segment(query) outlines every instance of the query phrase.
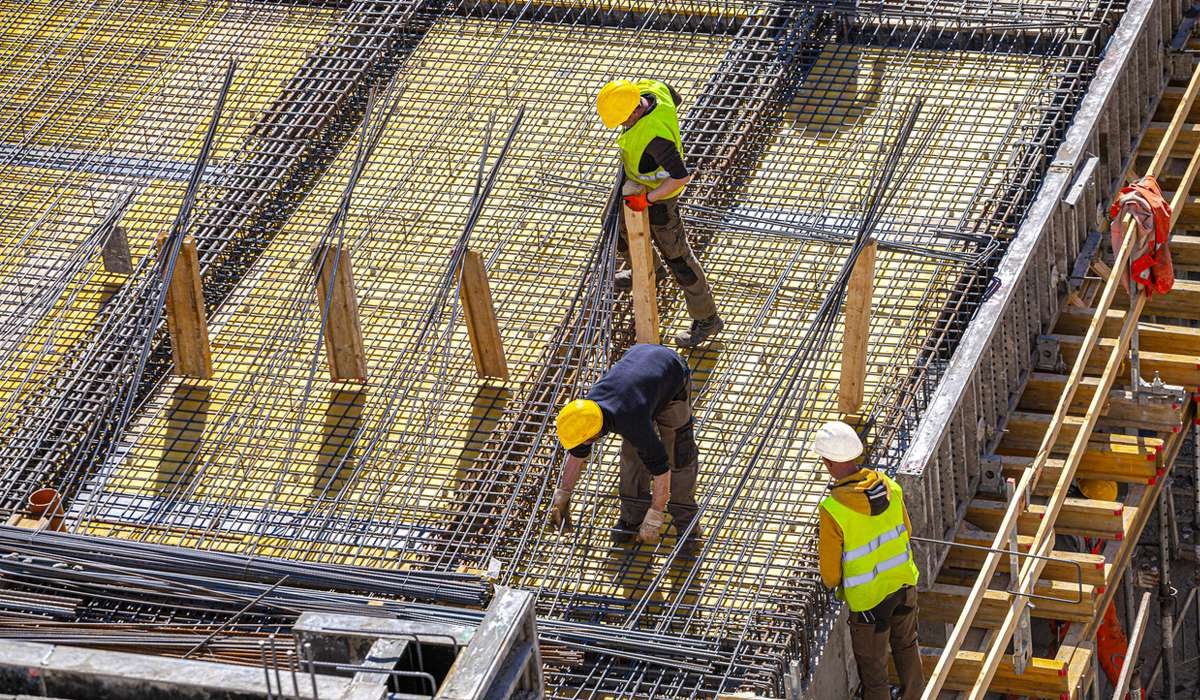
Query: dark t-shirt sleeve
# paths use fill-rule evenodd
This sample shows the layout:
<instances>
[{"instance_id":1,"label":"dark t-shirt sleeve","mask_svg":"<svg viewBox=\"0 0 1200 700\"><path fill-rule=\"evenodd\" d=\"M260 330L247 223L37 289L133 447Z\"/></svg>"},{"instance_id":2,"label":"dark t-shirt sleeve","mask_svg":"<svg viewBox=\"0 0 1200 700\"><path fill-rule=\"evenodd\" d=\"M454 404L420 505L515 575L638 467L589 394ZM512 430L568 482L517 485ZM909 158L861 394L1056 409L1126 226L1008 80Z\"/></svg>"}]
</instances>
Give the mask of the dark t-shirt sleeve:
<instances>
[{"instance_id":1,"label":"dark t-shirt sleeve","mask_svg":"<svg viewBox=\"0 0 1200 700\"><path fill-rule=\"evenodd\" d=\"M648 145L645 152L673 178L680 179L686 178L689 172L673 142L661 137L654 137Z\"/></svg>"},{"instance_id":2,"label":"dark t-shirt sleeve","mask_svg":"<svg viewBox=\"0 0 1200 700\"><path fill-rule=\"evenodd\" d=\"M581 444L567 451L572 455L572 456L583 459L590 456L592 449L591 444Z\"/></svg>"}]
</instances>

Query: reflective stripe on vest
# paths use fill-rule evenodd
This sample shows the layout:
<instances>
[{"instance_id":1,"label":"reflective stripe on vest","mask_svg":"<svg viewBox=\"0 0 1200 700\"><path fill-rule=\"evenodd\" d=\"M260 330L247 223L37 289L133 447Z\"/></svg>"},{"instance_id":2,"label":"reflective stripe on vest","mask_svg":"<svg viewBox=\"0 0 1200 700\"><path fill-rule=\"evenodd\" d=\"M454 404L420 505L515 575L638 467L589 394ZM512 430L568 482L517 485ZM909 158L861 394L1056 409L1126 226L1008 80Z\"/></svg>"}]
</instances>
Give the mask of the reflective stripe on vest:
<instances>
[{"instance_id":1,"label":"reflective stripe on vest","mask_svg":"<svg viewBox=\"0 0 1200 700\"><path fill-rule=\"evenodd\" d=\"M642 80L635 83L640 93L654 95L656 107L646 114L618 136L617 143L622 153L623 168L627 178L652 190L670 176L661 166L648 173L641 173L639 167L646 148L654 138L663 138L673 143L682 158L683 152L677 112L667 84L653 80ZM680 188L659 200L677 197L684 189Z\"/></svg>"},{"instance_id":2,"label":"reflective stripe on vest","mask_svg":"<svg viewBox=\"0 0 1200 700\"><path fill-rule=\"evenodd\" d=\"M909 534L904 523L903 493L900 486L885 475L879 474L889 492L889 505L882 513L873 516L859 512L837 501L831 493L821 501L821 505L837 523L843 534L842 575L841 591L851 610L856 612L870 610L880 603L883 599L903 586L917 584L918 574L910 549Z\"/></svg>"},{"instance_id":3,"label":"reflective stripe on vest","mask_svg":"<svg viewBox=\"0 0 1200 700\"><path fill-rule=\"evenodd\" d=\"M910 561L911 557L908 548L904 552L884 560L872 568L872 570L858 575L845 578L842 585L847 588L864 585L874 580L882 573L900 566Z\"/></svg>"},{"instance_id":4,"label":"reflective stripe on vest","mask_svg":"<svg viewBox=\"0 0 1200 700\"><path fill-rule=\"evenodd\" d=\"M842 558L843 563L849 562L862 557L877 549L885 543L895 539L906 532L906 527L902 523L891 530L885 532L874 538L869 542L854 549L843 553Z\"/></svg>"}]
</instances>

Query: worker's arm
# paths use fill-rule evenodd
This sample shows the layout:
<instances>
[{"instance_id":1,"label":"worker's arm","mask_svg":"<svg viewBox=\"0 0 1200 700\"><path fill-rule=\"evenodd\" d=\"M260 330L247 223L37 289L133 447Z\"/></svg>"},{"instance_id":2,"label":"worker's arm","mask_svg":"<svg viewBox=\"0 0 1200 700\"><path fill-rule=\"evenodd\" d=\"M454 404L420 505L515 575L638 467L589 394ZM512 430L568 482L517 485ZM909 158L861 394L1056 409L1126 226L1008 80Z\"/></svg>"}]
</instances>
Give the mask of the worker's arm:
<instances>
[{"instance_id":1,"label":"worker's arm","mask_svg":"<svg viewBox=\"0 0 1200 700\"><path fill-rule=\"evenodd\" d=\"M818 507L819 513L819 543L818 547L820 575L825 586L831 589L837 588L842 582L841 558L843 546L843 534L834 518L822 507Z\"/></svg>"},{"instance_id":2,"label":"worker's arm","mask_svg":"<svg viewBox=\"0 0 1200 700\"><path fill-rule=\"evenodd\" d=\"M664 511L669 500L671 483L671 474L669 470L662 474L654 476L652 482L651 509L659 511Z\"/></svg>"},{"instance_id":3,"label":"worker's arm","mask_svg":"<svg viewBox=\"0 0 1200 700\"><path fill-rule=\"evenodd\" d=\"M647 194L647 198L648 202L653 203L665 197L690 183L694 177L694 173L690 173L682 178L669 177L661 184Z\"/></svg>"},{"instance_id":4,"label":"worker's arm","mask_svg":"<svg viewBox=\"0 0 1200 700\"><path fill-rule=\"evenodd\" d=\"M549 518L552 525L567 531L572 530L570 514L570 501L573 490L581 474L586 457L569 452L560 477L559 486L555 490L552 497Z\"/></svg>"}]
</instances>

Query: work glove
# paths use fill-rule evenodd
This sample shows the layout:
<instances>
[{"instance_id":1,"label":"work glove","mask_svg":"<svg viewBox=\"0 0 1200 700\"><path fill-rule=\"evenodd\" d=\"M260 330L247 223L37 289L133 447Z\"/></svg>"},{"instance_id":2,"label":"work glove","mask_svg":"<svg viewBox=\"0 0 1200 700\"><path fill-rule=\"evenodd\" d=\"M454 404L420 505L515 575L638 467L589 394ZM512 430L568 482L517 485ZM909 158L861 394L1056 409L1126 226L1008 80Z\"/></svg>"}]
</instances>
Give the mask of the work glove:
<instances>
[{"instance_id":1,"label":"work glove","mask_svg":"<svg viewBox=\"0 0 1200 700\"><path fill-rule=\"evenodd\" d=\"M646 514L639 529L638 538L641 543L646 544L657 544L660 539L660 532L664 522L664 514L662 510L649 509Z\"/></svg>"},{"instance_id":2,"label":"work glove","mask_svg":"<svg viewBox=\"0 0 1200 700\"><path fill-rule=\"evenodd\" d=\"M573 529L570 514L570 503L571 491L560 488L556 488L552 497L549 517L552 525L556 528L560 529L565 532L569 532Z\"/></svg>"},{"instance_id":3,"label":"work glove","mask_svg":"<svg viewBox=\"0 0 1200 700\"><path fill-rule=\"evenodd\" d=\"M651 204L648 199L646 191L635 194L623 196L624 204L633 211L637 212L641 212L648 208Z\"/></svg>"}]
</instances>

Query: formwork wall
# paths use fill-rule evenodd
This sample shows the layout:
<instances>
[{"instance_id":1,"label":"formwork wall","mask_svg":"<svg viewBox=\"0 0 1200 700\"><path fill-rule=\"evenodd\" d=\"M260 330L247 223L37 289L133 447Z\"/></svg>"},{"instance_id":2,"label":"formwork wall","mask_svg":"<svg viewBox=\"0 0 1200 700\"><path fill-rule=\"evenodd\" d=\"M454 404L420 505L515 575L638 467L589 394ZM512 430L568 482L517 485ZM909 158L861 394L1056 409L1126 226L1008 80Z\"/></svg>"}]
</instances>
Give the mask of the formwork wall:
<instances>
[{"instance_id":1,"label":"formwork wall","mask_svg":"<svg viewBox=\"0 0 1200 700\"><path fill-rule=\"evenodd\" d=\"M1040 182L1054 187L1066 177L1052 161L1122 7L1116 3L997 5L985 16L971 3L907 3L869 13L836 3L682 3L627 6L387 2L324 4L237 2L185 5L97 2L74 14L58 3L0 6L9 112L1 112L0 187L10 188L11 240L0 255L4 338L0 384L0 502L14 511L33 487L54 484L67 494L73 531L109 538L284 560L365 566L457 580L485 572L501 583L537 590L544 619L658 633L663 644L696 645L696 664L590 649L584 663L552 669L554 693L702 695L738 687L780 693L790 659L810 675L833 609L816 573L816 511L827 477L804 447L814 427L836 416L838 279L858 231L881 239L865 408L874 464L893 470L1003 251L1028 251L1018 231ZM632 340L627 298L612 291L613 251L601 223L614 172L612 137L593 116L594 93L612 76L661 76L683 94L684 137L697 178L682 206L727 325L718 342L686 354L694 373L705 543L698 558L684 559L670 536L658 548L625 549L607 541L616 513L617 444L601 443L575 495L575 533L550 532L543 522L562 456L552 429L556 407L582 392ZM185 228L200 245L216 375L209 382L174 377L158 307L163 273L153 240L172 226L227 59L239 61L216 147ZM336 242L352 256L369 369L365 387L328 380L311 268L315 248ZM476 377L457 298L456 264L468 245L486 257L512 379L502 383ZM936 530L949 486L904 466L922 532ZM525 113L476 227L464 236L478 173L498 164L498 145L523 106ZM106 273L97 254L115 221L127 231L136 265L132 275ZM675 289L664 282L659 299L667 335L689 323ZM879 197L884 157L919 101L909 140ZM351 171L367 140L376 144L352 189Z\"/></svg>"}]
</instances>

